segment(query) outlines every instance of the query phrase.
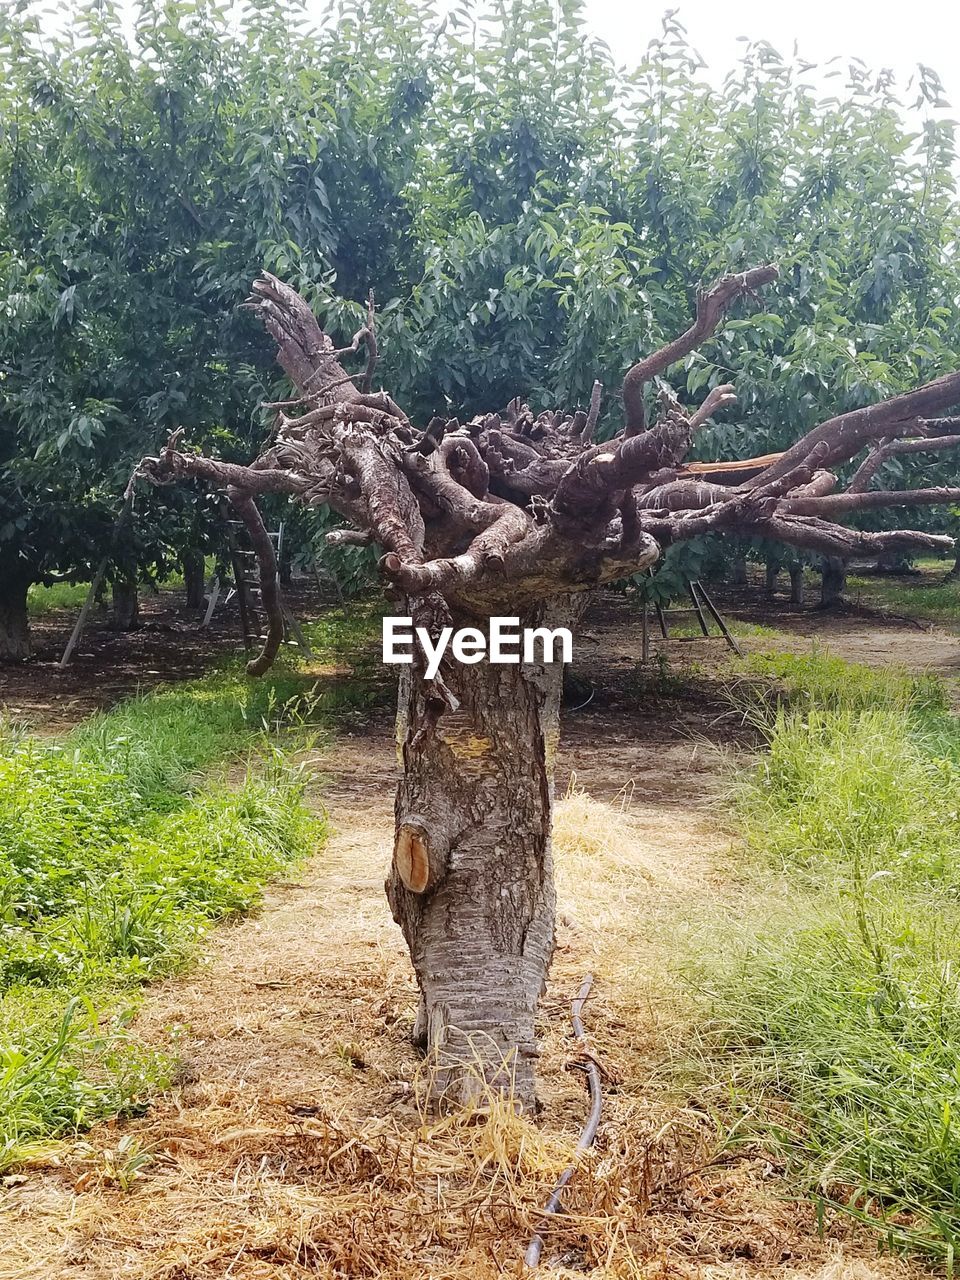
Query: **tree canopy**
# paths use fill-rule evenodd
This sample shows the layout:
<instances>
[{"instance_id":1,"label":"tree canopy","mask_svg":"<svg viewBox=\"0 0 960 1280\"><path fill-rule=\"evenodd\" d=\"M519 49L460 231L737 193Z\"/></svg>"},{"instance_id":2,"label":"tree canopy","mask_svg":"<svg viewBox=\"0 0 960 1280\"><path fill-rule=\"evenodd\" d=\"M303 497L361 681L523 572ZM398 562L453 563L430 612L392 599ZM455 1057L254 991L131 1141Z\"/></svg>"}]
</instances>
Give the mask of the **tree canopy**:
<instances>
[{"instance_id":1,"label":"tree canopy","mask_svg":"<svg viewBox=\"0 0 960 1280\"><path fill-rule=\"evenodd\" d=\"M927 115L921 132L910 133L892 81L855 63L835 67L833 97L810 87L804 66L761 43L749 46L720 89L711 86L676 20L668 17L639 68L618 71L607 48L588 36L577 0L464 6L442 18L423 3L339 3L314 30L292 6L265 0L240 15L204 0L140 1L127 31L119 5L99 0L74 8L54 36L23 5L0 13L0 557L6 587L56 574L83 576L110 544L112 522L132 464L180 426L198 448L247 462L268 430L254 406L279 395L268 342L239 306L260 266L290 282L344 342L363 322L369 288L377 296L380 376L411 415L467 415L525 394L534 406L588 404L594 377L615 388L629 365L686 326L698 285L760 261L778 261L782 274L760 310L731 318L670 377L694 401L737 373L738 398L697 441L699 457L741 457L780 448L818 421L918 385L955 366L960 334L953 126L940 112L940 83L924 68L913 91ZM210 515L191 498L161 496L142 506L127 559L160 564L199 536ZM897 454L883 464L907 483L919 459Z\"/></svg>"}]
</instances>

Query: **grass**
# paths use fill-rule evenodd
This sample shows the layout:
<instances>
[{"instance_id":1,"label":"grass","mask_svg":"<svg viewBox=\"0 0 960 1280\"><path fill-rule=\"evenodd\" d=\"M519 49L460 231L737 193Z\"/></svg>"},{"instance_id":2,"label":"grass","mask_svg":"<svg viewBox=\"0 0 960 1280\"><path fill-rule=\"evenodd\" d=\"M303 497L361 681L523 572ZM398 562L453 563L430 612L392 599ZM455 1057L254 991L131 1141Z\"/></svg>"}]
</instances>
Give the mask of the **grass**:
<instances>
[{"instance_id":1,"label":"grass","mask_svg":"<svg viewBox=\"0 0 960 1280\"><path fill-rule=\"evenodd\" d=\"M849 576L848 581L848 592L854 600L859 597L872 604L899 615L927 620L951 627L960 626L960 578L945 579L946 572L952 562L937 562L935 566L921 565L923 577L910 582L895 578Z\"/></svg>"},{"instance_id":2,"label":"grass","mask_svg":"<svg viewBox=\"0 0 960 1280\"><path fill-rule=\"evenodd\" d=\"M29 615L34 618L41 617L60 609L80 609L89 590L89 583L57 583L49 586L34 584L29 587L27 600Z\"/></svg>"},{"instance_id":3,"label":"grass","mask_svg":"<svg viewBox=\"0 0 960 1280\"><path fill-rule=\"evenodd\" d=\"M39 1141L84 1127L98 1116L134 1107L163 1078L167 1064L135 1043L126 1028L139 984L178 969L190 960L210 923L256 905L265 881L318 845L324 826L303 804L305 777L283 746L292 728L303 746L306 724L319 716L311 676L284 670L255 686L229 668L200 681L135 698L88 720L58 743L7 730L0 742L0 1169L22 1159Z\"/></svg>"},{"instance_id":4,"label":"grass","mask_svg":"<svg viewBox=\"0 0 960 1280\"><path fill-rule=\"evenodd\" d=\"M913 1248L941 1260L950 1271L960 1233L960 821L960 723L948 712L943 691L933 680L851 665L816 651L809 655L754 655L741 666L755 682L739 685L736 697L767 738L768 752L737 784L732 800L749 856L724 916L696 934L698 957L687 970L700 1010L701 1071L705 1091L725 1119L730 1141L761 1142L787 1159L803 1190L873 1226L891 1245Z\"/></svg>"}]
</instances>

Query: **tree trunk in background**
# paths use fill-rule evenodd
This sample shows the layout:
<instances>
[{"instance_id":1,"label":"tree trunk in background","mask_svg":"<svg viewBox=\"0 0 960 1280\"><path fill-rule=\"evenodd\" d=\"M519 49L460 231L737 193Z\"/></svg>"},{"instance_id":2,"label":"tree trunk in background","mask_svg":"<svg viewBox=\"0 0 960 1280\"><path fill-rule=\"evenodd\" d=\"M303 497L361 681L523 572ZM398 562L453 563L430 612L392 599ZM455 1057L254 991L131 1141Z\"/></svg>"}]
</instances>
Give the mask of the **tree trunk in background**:
<instances>
[{"instance_id":1,"label":"tree trunk in background","mask_svg":"<svg viewBox=\"0 0 960 1280\"><path fill-rule=\"evenodd\" d=\"M186 608L199 609L203 607L205 599L205 558L201 551L193 549L188 549L181 555L181 564L184 581Z\"/></svg>"},{"instance_id":2,"label":"tree trunk in background","mask_svg":"<svg viewBox=\"0 0 960 1280\"><path fill-rule=\"evenodd\" d=\"M112 579L112 616L110 625L115 631L132 631L139 626L139 603L138 584L136 578L124 575Z\"/></svg>"},{"instance_id":3,"label":"tree trunk in background","mask_svg":"<svg viewBox=\"0 0 960 1280\"><path fill-rule=\"evenodd\" d=\"M467 1103L491 1089L512 1094L524 1111L534 1110L535 1015L554 946L555 893L550 838L563 664L494 665L485 660L475 665L452 664L445 677L460 706L436 718L430 683L403 667L397 722L397 747L403 776L397 791L394 859L386 888L393 915L403 930L421 991L419 1028L432 1063L431 1094L434 1102ZM562 597L544 604L524 625L573 628L587 601ZM453 618L453 626L478 625L476 619Z\"/></svg>"},{"instance_id":4,"label":"tree trunk in background","mask_svg":"<svg viewBox=\"0 0 960 1280\"><path fill-rule=\"evenodd\" d=\"M771 595L775 593L779 576L781 569L780 565L767 562L765 569L765 588L766 594Z\"/></svg>"},{"instance_id":5,"label":"tree trunk in background","mask_svg":"<svg viewBox=\"0 0 960 1280\"><path fill-rule=\"evenodd\" d=\"M736 556L731 562L731 584L736 587L746 587L749 581L746 556Z\"/></svg>"},{"instance_id":6,"label":"tree trunk in background","mask_svg":"<svg viewBox=\"0 0 960 1280\"><path fill-rule=\"evenodd\" d=\"M912 565L908 555L899 551L884 551L877 556L876 569L877 573L887 573L899 575L917 572Z\"/></svg>"},{"instance_id":7,"label":"tree trunk in background","mask_svg":"<svg viewBox=\"0 0 960 1280\"><path fill-rule=\"evenodd\" d=\"M790 599L791 604L798 606L802 606L804 602L804 570L802 565L791 565L789 571L791 588Z\"/></svg>"},{"instance_id":8,"label":"tree trunk in background","mask_svg":"<svg viewBox=\"0 0 960 1280\"><path fill-rule=\"evenodd\" d=\"M846 562L843 558L830 556L823 559L821 571L822 575L821 607L827 608L842 603L846 584Z\"/></svg>"},{"instance_id":9,"label":"tree trunk in background","mask_svg":"<svg viewBox=\"0 0 960 1280\"><path fill-rule=\"evenodd\" d=\"M28 577L17 576L0 579L0 662L7 663L23 661L31 656L32 652L27 603L27 594L30 583Z\"/></svg>"},{"instance_id":10,"label":"tree trunk in background","mask_svg":"<svg viewBox=\"0 0 960 1280\"><path fill-rule=\"evenodd\" d=\"M950 580L960 578L960 542L958 542L958 548L954 564L947 574L947 578Z\"/></svg>"}]
</instances>

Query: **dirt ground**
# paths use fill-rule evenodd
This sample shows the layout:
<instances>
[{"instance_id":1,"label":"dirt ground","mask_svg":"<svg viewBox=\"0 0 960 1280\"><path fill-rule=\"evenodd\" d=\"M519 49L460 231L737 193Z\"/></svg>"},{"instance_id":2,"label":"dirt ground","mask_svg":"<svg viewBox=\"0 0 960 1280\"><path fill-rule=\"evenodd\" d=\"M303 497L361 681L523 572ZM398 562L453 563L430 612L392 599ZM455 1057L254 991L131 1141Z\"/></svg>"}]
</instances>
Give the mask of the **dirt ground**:
<instances>
[{"instance_id":1,"label":"dirt ground","mask_svg":"<svg viewBox=\"0 0 960 1280\"><path fill-rule=\"evenodd\" d=\"M47 732L68 727L83 717L137 691L163 683L199 677L218 660L242 650L242 633L236 604L218 607L208 629L199 628L204 611L186 609L182 590L164 588L159 594L143 593L140 605L141 625L133 631L121 633L111 629L107 609L94 609L69 665L62 669L59 663L80 609L55 609L31 621L34 656L28 663L0 668L0 705L10 717ZM335 602L321 596L310 579L297 578L284 594L296 618L311 619Z\"/></svg>"},{"instance_id":2,"label":"dirt ground","mask_svg":"<svg viewBox=\"0 0 960 1280\"><path fill-rule=\"evenodd\" d=\"M547 1243L542 1273L618 1277L772 1277L849 1280L924 1274L920 1269L878 1256L874 1242L833 1223L820 1238L810 1206L790 1200L780 1167L761 1151L718 1157L712 1121L695 1103L665 1091L658 1070L684 1029L658 971L656 921L686 902L720 892L728 846L716 807L725 755L752 743L707 676L724 652L717 643L674 641L669 651L697 665L691 679L666 691L637 676L640 630L621 600L605 601L589 618L577 647L576 677L564 716L558 791L574 790L559 810L556 837L560 899L559 947L541 1017L543 1111L537 1127L497 1113L486 1123L426 1120L417 1109L419 1062L409 1042L415 995L405 947L385 905L382 883L390 854L394 763L390 717L378 711L363 728L342 729L320 764L316 803L328 809L334 835L294 879L271 887L260 914L214 931L198 970L147 992L137 1034L177 1054L179 1082L141 1118L103 1124L12 1179L0 1198L0 1279L134 1277L152 1280L291 1280L295 1277L480 1277L523 1274L522 1251L586 1113L585 1093L568 1035L567 1008L586 971L596 976L585 1018L608 1081L598 1147L569 1191L569 1216ZM846 657L960 674L960 639L945 632L850 615L832 619L756 604L730 601L737 615L785 630L799 649L816 633ZM92 694L81 684L51 690L42 664L31 700L16 677L0 694L39 720L74 715ZM121 1144L146 1160L125 1190L114 1173Z\"/></svg>"}]
</instances>

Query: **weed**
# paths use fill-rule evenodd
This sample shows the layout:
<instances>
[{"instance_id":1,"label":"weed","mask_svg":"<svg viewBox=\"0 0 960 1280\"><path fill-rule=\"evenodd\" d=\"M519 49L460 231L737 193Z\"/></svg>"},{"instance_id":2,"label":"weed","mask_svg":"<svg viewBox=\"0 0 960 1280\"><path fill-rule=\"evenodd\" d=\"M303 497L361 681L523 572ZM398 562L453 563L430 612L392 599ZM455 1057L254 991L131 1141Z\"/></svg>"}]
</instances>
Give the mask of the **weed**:
<instances>
[{"instance_id":1,"label":"weed","mask_svg":"<svg viewBox=\"0 0 960 1280\"><path fill-rule=\"evenodd\" d=\"M742 868L736 902L749 901L749 914L731 900L726 918L696 932L697 960L687 962L690 988L701 1003L700 1052L704 1095L723 1119L731 1142L758 1139L789 1160L803 1191L870 1224L892 1244L920 1250L949 1262L960 1233L960 1003L956 981L960 965L960 729L937 683L893 670L868 670L816 652L803 657L769 654L748 659L742 668L777 684L736 693L767 737L768 753L734 788L733 800L753 859Z\"/></svg>"},{"instance_id":2,"label":"weed","mask_svg":"<svg viewBox=\"0 0 960 1280\"><path fill-rule=\"evenodd\" d=\"M177 969L189 960L209 922L255 906L264 882L317 845L324 826L304 808L305 767L291 763L284 742L311 747L321 727L309 726L311 678L288 670L255 687L229 669L194 683L137 698L91 718L60 742L7 733L0 738L0 1168L21 1158L47 1136L81 1129L97 1117L129 1107L168 1072L168 1064L139 1048L125 1030L135 985ZM204 779L203 772L219 759L231 775ZM123 1182L123 1160L114 1172Z\"/></svg>"}]
</instances>

